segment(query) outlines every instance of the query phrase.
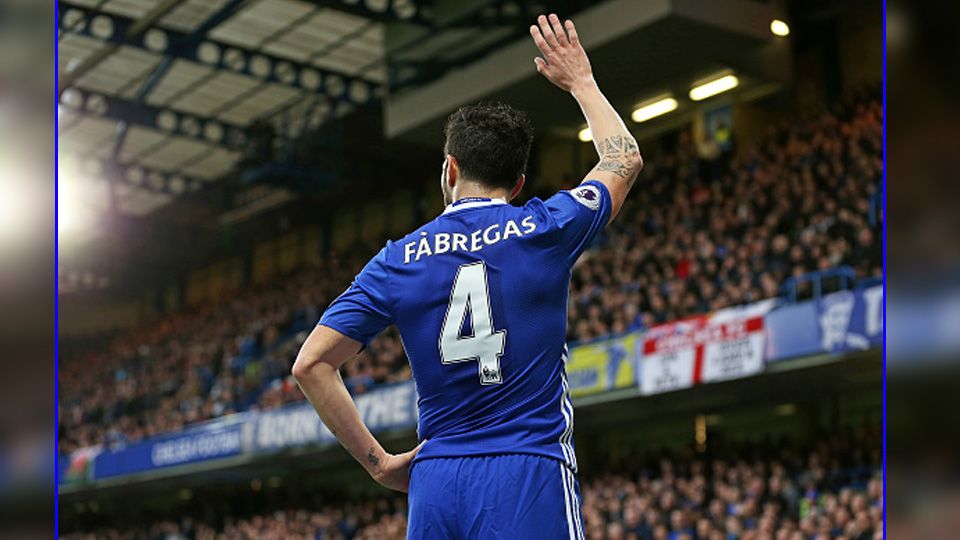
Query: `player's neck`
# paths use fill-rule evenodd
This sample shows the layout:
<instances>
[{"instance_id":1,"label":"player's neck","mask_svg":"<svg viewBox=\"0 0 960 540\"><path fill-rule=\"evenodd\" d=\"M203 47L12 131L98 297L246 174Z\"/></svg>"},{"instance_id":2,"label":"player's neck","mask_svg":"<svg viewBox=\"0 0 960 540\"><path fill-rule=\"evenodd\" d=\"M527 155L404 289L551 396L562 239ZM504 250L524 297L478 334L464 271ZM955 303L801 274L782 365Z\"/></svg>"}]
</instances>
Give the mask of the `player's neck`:
<instances>
[{"instance_id":1,"label":"player's neck","mask_svg":"<svg viewBox=\"0 0 960 540\"><path fill-rule=\"evenodd\" d=\"M504 189L490 189L473 182L465 182L454 190L453 197L454 202L463 199L483 198L486 199L500 199L507 201L509 197L509 191Z\"/></svg>"}]
</instances>

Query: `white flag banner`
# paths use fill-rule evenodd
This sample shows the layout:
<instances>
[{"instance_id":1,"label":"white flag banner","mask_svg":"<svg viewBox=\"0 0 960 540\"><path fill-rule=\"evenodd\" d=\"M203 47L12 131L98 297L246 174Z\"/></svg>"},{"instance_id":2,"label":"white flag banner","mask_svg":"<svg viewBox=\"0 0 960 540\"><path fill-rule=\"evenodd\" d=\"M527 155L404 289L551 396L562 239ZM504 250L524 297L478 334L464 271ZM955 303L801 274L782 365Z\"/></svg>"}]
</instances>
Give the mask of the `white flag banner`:
<instances>
[{"instance_id":1,"label":"white flag banner","mask_svg":"<svg viewBox=\"0 0 960 540\"><path fill-rule=\"evenodd\" d=\"M641 392L648 395L686 388L705 382L714 382L744 377L761 372L764 365L765 332L762 315L739 319L726 319L721 322L706 318L701 318L684 325L673 325L672 332L652 331L651 336L644 340L640 382Z\"/></svg>"}]
</instances>

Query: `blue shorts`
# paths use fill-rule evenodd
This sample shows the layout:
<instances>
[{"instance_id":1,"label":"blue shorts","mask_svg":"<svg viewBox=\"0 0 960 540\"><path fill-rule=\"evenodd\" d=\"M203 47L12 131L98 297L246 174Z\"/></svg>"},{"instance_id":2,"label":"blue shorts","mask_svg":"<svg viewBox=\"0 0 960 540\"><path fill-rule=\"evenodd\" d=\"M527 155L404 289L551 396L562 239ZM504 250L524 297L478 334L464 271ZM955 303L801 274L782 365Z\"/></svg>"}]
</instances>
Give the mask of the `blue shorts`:
<instances>
[{"instance_id":1,"label":"blue shorts","mask_svg":"<svg viewBox=\"0 0 960 540\"><path fill-rule=\"evenodd\" d=\"M560 539L579 540L583 538L579 483L574 473L560 461L551 458L522 454L452 458L434 458L417 461L412 466L409 486L407 539L414 540L457 539Z\"/></svg>"}]
</instances>

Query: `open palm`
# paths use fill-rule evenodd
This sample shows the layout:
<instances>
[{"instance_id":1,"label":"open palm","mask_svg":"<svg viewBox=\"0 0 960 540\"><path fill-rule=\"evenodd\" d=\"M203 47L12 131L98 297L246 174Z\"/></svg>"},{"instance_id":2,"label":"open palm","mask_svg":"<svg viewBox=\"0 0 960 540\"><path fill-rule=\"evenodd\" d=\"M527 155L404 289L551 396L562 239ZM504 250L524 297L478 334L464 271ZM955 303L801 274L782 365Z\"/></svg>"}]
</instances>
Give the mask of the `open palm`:
<instances>
[{"instance_id":1,"label":"open palm","mask_svg":"<svg viewBox=\"0 0 960 540\"><path fill-rule=\"evenodd\" d=\"M537 70L555 85L566 91L572 91L583 85L593 83L592 69L586 53L580 43L576 29L572 21L568 20L562 25L556 14L550 14L549 18L543 15L538 16L538 25L531 25L530 32L536 45L543 55L534 59Z\"/></svg>"}]
</instances>

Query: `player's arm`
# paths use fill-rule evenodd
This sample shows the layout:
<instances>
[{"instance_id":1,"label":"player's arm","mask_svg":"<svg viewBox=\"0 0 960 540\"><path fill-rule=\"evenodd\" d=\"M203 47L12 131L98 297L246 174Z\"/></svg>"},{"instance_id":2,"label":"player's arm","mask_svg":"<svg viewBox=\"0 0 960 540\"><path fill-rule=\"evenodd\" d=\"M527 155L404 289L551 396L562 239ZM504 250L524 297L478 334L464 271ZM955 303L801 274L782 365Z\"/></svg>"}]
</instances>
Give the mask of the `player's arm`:
<instances>
[{"instance_id":1,"label":"player's arm","mask_svg":"<svg viewBox=\"0 0 960 540\"><path fill-rule=\"evenodd\" d=\"M594 78L588 57L580 43L574 24L568 20L562 25L555 13L548 17L541 15L538 19L538 25L531 25L530 31L536 45L544 56L535 58L536 69L556 86L571 93L580 106L593 136L593 140L599 156L598 162L584 180L597 180L606 187L611 197L611 220L617 215L625 199L643 166L643 162L636 142L619 115L601 92Z\"/></svg>"},{"instance_id":2,"label":"player's arm","mask_svg":"<svg viewBox=\"0 0 960 540\"><path fill-rule=\"evenodd\" d=\"M362 421L358 411L341 378L339 368L362 349L361 343L333 329L320 324L312 331L299 352L292 371L303 392L314 407L321 419L347 450L369 473L377 482L391 489L407 492L409 480L409 465L422 444L411 451L396 455L386 452Z\"/></svg>"}]
</instances>

